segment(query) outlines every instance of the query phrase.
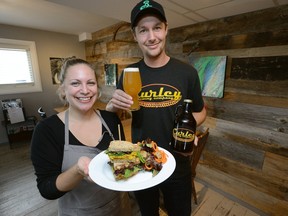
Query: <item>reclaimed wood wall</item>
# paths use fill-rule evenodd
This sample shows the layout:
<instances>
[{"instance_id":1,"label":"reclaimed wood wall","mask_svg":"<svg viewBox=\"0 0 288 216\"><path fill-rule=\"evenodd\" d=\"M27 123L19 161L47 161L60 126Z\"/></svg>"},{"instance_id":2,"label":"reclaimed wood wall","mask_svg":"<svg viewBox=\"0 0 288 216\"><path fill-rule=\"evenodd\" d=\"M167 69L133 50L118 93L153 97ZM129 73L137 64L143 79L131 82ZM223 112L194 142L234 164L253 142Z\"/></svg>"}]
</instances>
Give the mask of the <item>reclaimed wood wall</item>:
<instances>
[{"instance_id":1,"label":"reclaimed wood wall","mask_svg":"<svg viewBox=\"0 0 288 216\"><path fill-rule=\"evenodd\" d=\"M271 57L279 56L287 63L288 49L288 5L197 24L169 30L167 48L169 55L187 62L190 56L226 55L228 60L225 77L224 98L211 98L205 97L208 111L208 117L204 124L211 129L208 141L197 169L197 177L218 188L242 200L250 205L263 211L268 215L285 215L288 211L288 80L287 76L288 72L287 64L281 64L284 68L281 72L277 72L277 63L271 66L271 71L277 79L267 79L259 78L264 76L267 71L257 68L259 79L252 74L244 78L237 75L237 70L233 70L233 63L241 64L240 58ZM128 23L120 23L94 33L92 41L86 42L86 50L87 60L93 63L97 72L100 87L104 93L103 102L108 101L115 89L104 85L104 63L117 63L119 72L128 64L138 61L141 57L141 53L130 32Z\"/></svg>"}]
</instances>

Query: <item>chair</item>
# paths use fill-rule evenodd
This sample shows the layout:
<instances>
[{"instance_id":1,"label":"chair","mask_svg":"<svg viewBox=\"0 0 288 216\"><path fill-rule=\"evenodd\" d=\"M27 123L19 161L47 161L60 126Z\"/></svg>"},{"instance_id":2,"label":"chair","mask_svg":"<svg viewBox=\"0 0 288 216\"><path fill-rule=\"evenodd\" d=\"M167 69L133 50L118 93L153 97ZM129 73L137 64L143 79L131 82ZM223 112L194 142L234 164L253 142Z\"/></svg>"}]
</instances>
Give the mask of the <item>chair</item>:
<instances>
[{"instance_id":1,"label":"chair","mask_svg":"<svg viewBox=\"0 0 288 216\"><path fill-rule=\"evenodd\" d=\"M198 204L197 196L195 187L194 180L196 176L196 168L200 158L203 150L207 141L207 139L209 135L209 128L204 128L203 126L202 130L197 130L196 134L198 138L198 145L193 147L193 152L191 156L191 166L192 178L191 182L192 186L192 194L195 204ZM164 206L163 202L163 198L161 194L160 195L160 210L165 212L166 213L167 213ZM204 133L203 131L204 129Z\"/></svg>"},{"instance_id":2,"label":"chair","mask_svg":"<svg viewBox=\"0 0 288 216\"><path fill-rule=\"evenodd\" d=\"M193 152L191 158L191 162L192 180L192 193L195 204L198 204L196 191L195 187L194 180L196 176L196 168L200 158L203 150L207 141L207 139L209 135L209 128L205 128L207 129L203 132L199 131L198 130L196 134L198 138L198 145L196 146L194 146Z\"/></svg>"},{"instance_id":3,"label":"chair","mask_svg":"<svg viewBox=\"0 0 288 216\"><path fill-rule=\"evenodd\" d=\"M32 136L34 128L36 124L36 117L32 116L26 117L24 108L21 99L7 99L1 101L3 113L4 115L4 122L8 139L10 146L11 149L12 147L12 143L15 142L25 140L30 140Z\"/></svg>"}]
</instances>

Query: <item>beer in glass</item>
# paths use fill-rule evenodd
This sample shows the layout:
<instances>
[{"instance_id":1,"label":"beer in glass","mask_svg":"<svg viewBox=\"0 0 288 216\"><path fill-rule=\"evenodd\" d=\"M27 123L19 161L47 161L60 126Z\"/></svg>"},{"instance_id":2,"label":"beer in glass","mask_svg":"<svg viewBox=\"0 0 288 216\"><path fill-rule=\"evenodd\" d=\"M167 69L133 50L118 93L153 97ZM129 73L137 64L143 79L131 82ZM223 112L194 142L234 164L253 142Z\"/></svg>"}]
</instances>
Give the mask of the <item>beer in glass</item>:
<instances>
[{"instance_id":1,"label":"beer in glass","mask_svg":"<svg viewBox=\"0 0 288 216\"><path fill-rule=\"evenodd\" d=\"M141 90L142 86L141 78L139 70L139 68L134 68L130 67L132 68L126 68L124 69L123 80L123 87L125 92L130 95L133 99L133 103L131 106L131 111L135 111L140 109L138 98L138 94Z\"/></svg>"}]
</instances>

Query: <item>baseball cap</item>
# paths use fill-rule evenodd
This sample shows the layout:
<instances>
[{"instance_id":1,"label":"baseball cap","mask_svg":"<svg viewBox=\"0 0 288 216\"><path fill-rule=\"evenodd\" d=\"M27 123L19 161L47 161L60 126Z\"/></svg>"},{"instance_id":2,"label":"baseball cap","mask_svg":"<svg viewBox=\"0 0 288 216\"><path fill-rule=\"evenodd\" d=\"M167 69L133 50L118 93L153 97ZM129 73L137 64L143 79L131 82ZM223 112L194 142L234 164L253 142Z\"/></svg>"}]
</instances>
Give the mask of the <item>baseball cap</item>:
<instances>
[{"instance_id":1,"label":"baseball cap","mask_svg":"<svg viewBox=\"0 0 288 216\"><path fill-rule=\"evenodd\" d=\"M131 28L134 28L139 20L140 17L146 14L154 14L158 16L161 20L167 22L165 15L165 13L163 7L158 3L152 0L143 0L136 5L131 12L131 19L130 17L131 23Z\"/></svg>"}]
</instances>

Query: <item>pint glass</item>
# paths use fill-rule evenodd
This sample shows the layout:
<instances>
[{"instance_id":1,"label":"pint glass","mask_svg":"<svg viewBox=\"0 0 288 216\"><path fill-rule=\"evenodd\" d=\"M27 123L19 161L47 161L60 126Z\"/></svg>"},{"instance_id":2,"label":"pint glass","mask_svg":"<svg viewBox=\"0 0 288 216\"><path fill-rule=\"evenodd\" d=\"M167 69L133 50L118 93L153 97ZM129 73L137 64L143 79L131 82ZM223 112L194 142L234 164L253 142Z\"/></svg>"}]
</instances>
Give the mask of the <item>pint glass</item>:
<instances>
[{"instance_id":1,"label":"pint glass","mask_svg":"<svg viewBox=\"0 0 288 216\"><path fill-rule=\"evenodd\" d=\"M142 85L139 69L140 68L126 68L124 69L123 80L123 87L125 92L130 95L133 99L133 103L131 106L131 111L135 111L140 109L138 98L138 93L141 91Z\"/></svg>"}]
</instances>

